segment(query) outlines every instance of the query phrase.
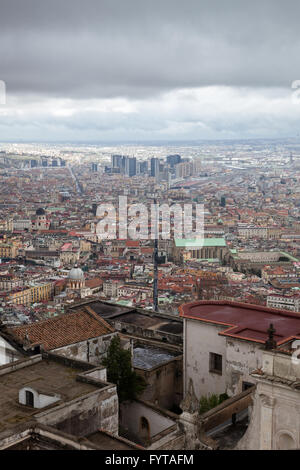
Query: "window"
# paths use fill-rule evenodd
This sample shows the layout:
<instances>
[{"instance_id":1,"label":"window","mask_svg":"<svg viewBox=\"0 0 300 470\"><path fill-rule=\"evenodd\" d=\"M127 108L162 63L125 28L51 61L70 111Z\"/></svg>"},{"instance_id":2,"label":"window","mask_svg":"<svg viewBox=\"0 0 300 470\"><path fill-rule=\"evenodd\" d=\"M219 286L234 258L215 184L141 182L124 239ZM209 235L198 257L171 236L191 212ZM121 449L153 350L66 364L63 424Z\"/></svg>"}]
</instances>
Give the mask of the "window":
<instances>
[{"instance_id":1,"label":"window","mask_svg":"<svg viewBox=\"0 0 300 470\"><path fill-rule=\"evenodd\" d=\"M242 391L245 391L253 386L255 384L243 381L242 384Z\"/></svg>"},{"instance_id":2,"label":"window","mask_svg":"<svg viewBox=\"0 0 300 470\"><path fill-rule=\"evenodd\" d=\"M26 405L29 406L34 407L34 396L32 392L26 390L25 395Z\"/></svg>"},{"instance_id":3,"label":"window","mask_svg":"<svg viewBox=\"0 0 300 470\"><path fill-rule=\"evenodd\" d=\"M146 442L150 442L150 425L148 419L144 417L141 417L140 420L140 430L139 428L140 435L143 441Z\"/></svg>"},{"instance_id":4,"label":"window","mask_svg":"<svg viewBox=\"0 0 300 470\"><path fill-rule=\"evenodd\" d=\"M209 371L213 373L222 374L222 355L221 355L214 353L210 353L209 358Z\"/></svg>"}]
</instances>

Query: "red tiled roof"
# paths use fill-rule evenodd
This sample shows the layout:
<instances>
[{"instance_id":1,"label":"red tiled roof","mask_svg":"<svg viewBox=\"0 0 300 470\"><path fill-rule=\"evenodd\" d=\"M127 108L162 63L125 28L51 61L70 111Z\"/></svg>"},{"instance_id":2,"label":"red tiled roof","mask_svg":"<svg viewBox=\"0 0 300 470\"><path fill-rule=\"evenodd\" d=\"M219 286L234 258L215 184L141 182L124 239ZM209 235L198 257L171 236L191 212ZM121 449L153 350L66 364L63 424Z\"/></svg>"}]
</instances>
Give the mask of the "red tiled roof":
<instances>
[{"instance_id":1,"label":"red tiled roof","mask_svg":"<svg viewBox=\"0 0 300 470\"><path fill-rule=\"evenodd\" d=\"M66 242L66 244L65 242L61 248L61 251L70 251L72 248L72 243L70 242Z\"/></svg>"},{"instance_id":2,"label":"red tiled roof","mask_svg":"<svg viewBox=\"0 0 300 470\"><path fill-rule=\"evenodd\" d=\"M95 278L85 281L86 288L87 287L92 289L97 287L102 286L103 282L104 281L100 278Z\"/></svg>"},{"instance_id":3,"label":"red tiled roof","mask_svg":"<svg viewBox=\"0 0 300 470\"><path fill-rule=\"evenodd\" d=\"M198 301L185 304L179 307L180 316L187 318L215 324L224 325L224 329L219 335L229 336L261 343L265 342L268 336L267 331L271 323L272 323L276 331L274 337L278 344L282 344L293 338L300 338L300 314L256 305L235 302L223 301Z\"/></svg>"},{"instance_id":4,"label":"red tiled roof","mask_svg":"<svg viewBox=\"0 0 300 470\"><path fill-rule=\"evenodd\" d=\"M138 240L126 240L126 247L139 247L140 245L140 241Z\"/></svg>"},{"instance_id":5,"label":"red tiled roof","mask_svg":"<svg viewBox=\"0 0 300 470\"><path fill-rule=\"evenodd\" d=\"M67 232L67 230L62 229L58 230L60 229L51 229L49 230L40 230L41 233L50 234L57 234L61 233L62 234L66 234Z\"/></svg>"},{"instance_id":6,"label":"red tiled roof","mask_svg":"<svg viewBox=\"0 0 300 470\"><path fill-rule=\"evenodd\" d=\"M27 334L31 344L42 344L45 350L50 350L76 343L100 336L106 335L115 331L106 321L95 313L86 305L84 308L68 314L62 315L49 319L17 327L7 328L7 332L13 336L17 341L24 344L26 341Z\"/></svg>"}]
</instances>

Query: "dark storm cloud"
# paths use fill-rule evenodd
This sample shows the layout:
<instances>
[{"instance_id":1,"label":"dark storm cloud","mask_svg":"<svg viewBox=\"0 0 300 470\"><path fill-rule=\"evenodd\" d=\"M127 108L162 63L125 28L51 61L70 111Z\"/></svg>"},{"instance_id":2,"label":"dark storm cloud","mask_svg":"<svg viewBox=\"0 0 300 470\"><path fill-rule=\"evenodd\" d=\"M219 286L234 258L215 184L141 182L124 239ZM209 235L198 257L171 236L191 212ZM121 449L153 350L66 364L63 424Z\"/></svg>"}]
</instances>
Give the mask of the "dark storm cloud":
<instances>
[{"instance_id":1,"label":"dark storm cloud","mask_svg":"<svg viewBox=\"0 0 300 470\"><path fill-rule=\"evenodd\" d=\"M6 81L8 93L17 94L31 93L78 98L98 98L112 96L146 97L176 88L210 85L289 87L292 81L300 77L299 55L300 49L299 26L300 3L296 0L262 0L258 1L224 0L179 0L80 0L0 0L0 79Z\"/></svg>"}]
</instances>

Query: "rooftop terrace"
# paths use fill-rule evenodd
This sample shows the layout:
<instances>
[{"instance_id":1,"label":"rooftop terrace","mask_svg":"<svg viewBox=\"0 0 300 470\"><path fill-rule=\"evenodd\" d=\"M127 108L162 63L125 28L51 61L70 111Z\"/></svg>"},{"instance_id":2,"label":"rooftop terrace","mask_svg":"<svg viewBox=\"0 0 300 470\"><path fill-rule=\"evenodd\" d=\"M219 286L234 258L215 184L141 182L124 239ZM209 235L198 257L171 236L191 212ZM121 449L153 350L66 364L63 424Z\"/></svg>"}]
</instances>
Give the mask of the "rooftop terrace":
<instances>
[{"instance_id":1,"label":"rooftop terrace","mask_svg":"<svg viewBox=\"0 0 300 470\"><path fill-rule=\"evenodd\" d=\"M44 354L27 359L8 364L0 367L0 432L21 423L31 420L34 415L39 413L43 410L27 406L19 403L19 390L26 386L29 386L40 393L52 395L55 394L60 396L61 400L49 406L51 407L77 398L81 396L97 390L99 386L81 381L77 380L77 375L94 367L80 361L67 360L66 358L53 360L49 354Z\"/></svg>"}]
</instances>

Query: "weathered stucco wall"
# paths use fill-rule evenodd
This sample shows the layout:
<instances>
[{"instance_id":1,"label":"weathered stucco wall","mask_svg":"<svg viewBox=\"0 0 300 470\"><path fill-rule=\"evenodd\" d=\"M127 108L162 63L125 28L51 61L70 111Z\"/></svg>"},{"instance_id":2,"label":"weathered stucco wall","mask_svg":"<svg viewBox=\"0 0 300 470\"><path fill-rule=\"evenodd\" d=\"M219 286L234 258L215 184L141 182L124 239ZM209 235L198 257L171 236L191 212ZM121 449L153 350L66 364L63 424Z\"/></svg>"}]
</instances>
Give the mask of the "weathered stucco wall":
<instances>
[{"instance_id":1,"label":"weathered stucco wall","mask_svg":"<svg viewBox=\"0 0 300 470\"><path fill-rule=\"evenodd\" d=\"M23 356L10 345L5 339L0 336L0 366L9 363L23 358L25 356Z\"/></svg>"},{"instance_id":2,"label":"weathered stucco wall","mask_svg":"<svg viewBox=\"0 0 300 470\"><path fill-rule=\"evenodd\" d=\"M262 366L262 356L263 348L261 344L218 335L219 332L223 331L226 327L193 320L185 320L184 369L184 389L186 392L190 378L192 379L195 393L198 399L203 395L214 393L219 394L226 392L230 396L243 392L242 391L243 382L254 383L253 379L250 374L255 370ZM215 372L210 372L210 360L209 353L214 353L222 356L222 375Z\"/></svg>"},{"instance_id":3,"label":"weathered stucco wall","mask_svg":"<svg viewBox=\"0 0 300 470\"><path fill-rule=\"evenodd\" d=\"M135 401L130 402L126 402L122 403L121 408L121 424L126 426L130 431L137 435L139 434L140 430L141 418L143 417L147 419L149 423L150 427L150 437L152 438L156 435L169 428L175 424L173 420L164 416L160 413L147 406L142 403Z\"/></svg>"},{"instance_id":4,"label":"weathered stucco wall","mask_svg":"<svg viewBox=\"0 0 300 470\"><path fill-rule=\"evenodd\" d=\"M262 351L263 353L262 345L240 340L230 338L226 338L226 387L228 395L232 396L242 392L242 388L243 382L255 383L250 374L255 370L262 366Z\"/></svg>"},{"instance_id":5,"label":"weathered stucco wall","mask_svg":"<svg viewBox=\"0 0 300 470\"><path fill-rule=\"evenodd\" d=\"M220 394L225 392L226 384L225 374L220 375L209 372L209 353L211 352L222 355L223 359L223 370L224 368L224 360L226 353L226 338L218 335L218 331L222 331L224 327L214 325L191 320L185 320L184 364L184 394L187 389L191 377L193 382L195 394L198 399L202 396L212 393Z\"/></svg>"},{"instance_id":6,"label":"weathered stucco wall","mask_svg":"<svg viewBox=\"0 0 300 470\"><path fill-rule=\"evenodd\" d=\"M182 382L182 356L179 356L166 363L148 370L137 368L134 369L138 374L144 377L147 383L147 387L140 397L143 400L149 401L163 408L169 409L174 405L179 405L183 397Z\"/></svg>"},{"instance_id":7,"label":"weathered stucco wall","mask_svg":"<svg viewBox=\"0 0 300 470\"><path fill-rule=\"evenodd\" d=\"M75 359L86 361L97 365L101 364L102 360L105 356L109 347L111 340L117 333L113 333L108 335L102 336L85 341L81 342L55 349L51 352Z\"/></svg>"},{"instance_id":8,"label":"weathered stucco wall","mask_svg":"<svg viewBox=\"0 0 300 470\"><path fill-rule=\"evenodd\" d=\"M118 434L118 398L115 386L108 386L84 396L63 404L52 409L42 412L35 416L38 422L47 425L54 426L58 429L67 433L77 436L83 436L92 433L98 429L101 428L114 434Z\"/></svg>"}]
</instances>

